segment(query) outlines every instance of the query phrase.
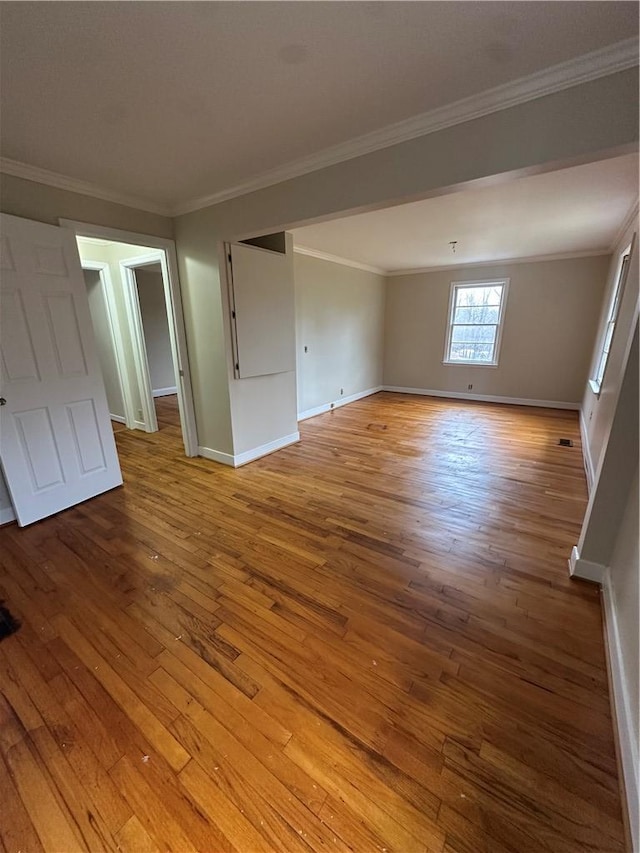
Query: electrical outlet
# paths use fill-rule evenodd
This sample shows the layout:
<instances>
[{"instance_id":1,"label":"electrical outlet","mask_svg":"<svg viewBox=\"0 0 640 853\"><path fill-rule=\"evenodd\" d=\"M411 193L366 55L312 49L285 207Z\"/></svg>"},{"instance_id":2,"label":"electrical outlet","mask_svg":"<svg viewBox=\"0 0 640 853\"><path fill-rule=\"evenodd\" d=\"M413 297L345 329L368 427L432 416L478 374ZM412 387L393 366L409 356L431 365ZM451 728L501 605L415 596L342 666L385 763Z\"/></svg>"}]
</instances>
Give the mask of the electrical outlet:
<instances>
[{"instance_id":1,"label":"electrical outlet","mask_svg":"<svg viewBox=\"0 0 640 853\"><path fill-rule=\"evenodd\" d=\"M307 353L308 351L308 346L305 345L304 348L304 352Z\"/></svg>"},{"instance_id":2,"label":"electrical outlet","mask_svg":"<svg viewBox=\"0 0 640 853\"><path fill-rule=\"evenodd\" d=\"M334 408L334 404L332 401L330 404L330 409L333 410Z\"/></svg>"},{"instance_id":3,"label":"electrical outlet","mask_svg":"<svg viewBox=\"0 0 640 853\"><path fill-rule=\"evenodd\" d=\"M473 386L473 384L468 384L468 390L472 390Z\"/></svg>"},{"instance_id":4,"label":"electrical outlet","mask_svg":"<svg viewBox=\"0 0 640 853\"><path fill-rule=\"evenodd\" d=\"M340 390L340 395L343 395L344 394L344 390L342 387Z\"/></svg>"}]
</instances>

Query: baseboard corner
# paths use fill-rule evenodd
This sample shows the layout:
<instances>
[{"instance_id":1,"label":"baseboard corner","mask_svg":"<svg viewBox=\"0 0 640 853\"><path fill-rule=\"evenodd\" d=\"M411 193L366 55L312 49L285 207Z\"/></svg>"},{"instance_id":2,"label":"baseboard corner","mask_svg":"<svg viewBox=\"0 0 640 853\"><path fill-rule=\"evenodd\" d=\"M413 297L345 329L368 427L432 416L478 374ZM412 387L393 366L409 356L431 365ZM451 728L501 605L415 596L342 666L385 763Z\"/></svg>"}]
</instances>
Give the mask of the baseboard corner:
<instances>
[{"instance_id":1,"label":"baseboard corner","mask_svg":"<svg viewBox=\"0 0 640 853\"><path fill-rule=\"evenodd\" d=\"M234 467L240 467L242 466L300 441L300 433L296 430L295 432L275 440L241 453L234 456Z\"/></svg>"},{"instance_id":2,"label":"baseboard corner","mask_svg":"<svg viewBox=\"0 0 640 853\"><path fill-rule=\"evenodd\" d=\"M571 554L568 561L569 573L571 577L603 585L606 574L606 566L581 558L579 551L577 546L573 546Z\"/></svg>"},{"instance_id":3,"label":"baseboard corner","mask_svg":"<svg viewBox=\"0 0 640 853\"><path fill-rule=\"evenodd\" d=\"M226 453L204 446L198 446L198 455L206 459L220 463L231 467L235 467L234 460L234 455Z\"/></svg>"}]
</instances>

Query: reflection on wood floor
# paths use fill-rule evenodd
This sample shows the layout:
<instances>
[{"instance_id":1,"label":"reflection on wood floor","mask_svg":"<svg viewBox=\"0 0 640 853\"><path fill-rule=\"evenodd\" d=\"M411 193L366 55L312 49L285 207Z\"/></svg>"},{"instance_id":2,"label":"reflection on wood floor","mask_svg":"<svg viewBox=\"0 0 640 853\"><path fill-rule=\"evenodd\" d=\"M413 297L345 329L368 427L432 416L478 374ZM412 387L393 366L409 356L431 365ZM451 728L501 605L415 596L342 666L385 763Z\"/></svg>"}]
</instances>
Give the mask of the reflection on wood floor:
<instances>
[{"instance_id":1,"label":"reflection on wood floor","mask_svg":"<svg viewBox=\"0 0 640 853\"><path fill-rule=\"evenodd\" d=\"M238 470L184 456L176 419L154 434L125 430L115 434L126 485L27 529L0 529L0 595L24 622L20 632L0 643L1 835L7 850L400 851L463 853L622 851L624 847L598 594L594 586L567 579L567 555L577 539L587 499L576 413L380 394L301 424L302 442ZM574 448L558 447L559 437L573 438Z\"/></svg>"}]
</instances>

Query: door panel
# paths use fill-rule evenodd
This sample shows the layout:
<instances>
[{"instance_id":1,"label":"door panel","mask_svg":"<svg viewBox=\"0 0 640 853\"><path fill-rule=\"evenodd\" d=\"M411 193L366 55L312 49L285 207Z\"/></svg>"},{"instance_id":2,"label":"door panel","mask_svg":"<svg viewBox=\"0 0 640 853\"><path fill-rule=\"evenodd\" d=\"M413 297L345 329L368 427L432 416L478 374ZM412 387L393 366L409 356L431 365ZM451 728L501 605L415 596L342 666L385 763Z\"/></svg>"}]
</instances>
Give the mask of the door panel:
<instances>
[{"instance_id":1,"label":"door panel","mask_svg":"<svg viewBox=\"0 0 640 853\"><path fill-rule=\"evenodd\" d=\"M286 255L245 245L233 244L230 249L232 261L232 280L237 348L238 376L244 378L291 371L295 370L295 322L292 267L290 260Z\"/></svg>"},{"instance_id":2,"label":"door panel","mask_svg":"<svg viewBox=\"0 0 640 853\"><path fill-rule=\"evenodd\" d=\"M0 459L19 524L28 524L121 484L122 479L95 345L85 285L73 233L67 230L10 216L1 215L2 236L0 309L1 389L7 404L0 407Z\"/></svg>"}]
</instances>

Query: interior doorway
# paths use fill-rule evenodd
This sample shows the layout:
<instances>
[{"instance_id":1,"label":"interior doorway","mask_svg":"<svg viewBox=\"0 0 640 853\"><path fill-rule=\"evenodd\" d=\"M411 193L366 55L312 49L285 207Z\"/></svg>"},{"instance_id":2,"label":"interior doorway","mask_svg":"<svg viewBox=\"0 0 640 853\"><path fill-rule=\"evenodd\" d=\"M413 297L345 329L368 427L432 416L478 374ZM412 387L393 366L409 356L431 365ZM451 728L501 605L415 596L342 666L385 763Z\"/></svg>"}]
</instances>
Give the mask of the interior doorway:
<instances>
[{"instance_id":1,"label":"interior doorway","mask_svg":"<svg viewBox=\"0 0 640 853\"><path fill-rule=\"evenodd\" d=\"M186 456L195 456L198 452L195 422L174 247L172 241L145 237L115 230L60 221L74 231L84 275L100 365L103 376L113 431L139 430L151 433L170 427L178 442L181 435Z\"/></svg>"}]
</instances>

